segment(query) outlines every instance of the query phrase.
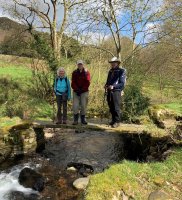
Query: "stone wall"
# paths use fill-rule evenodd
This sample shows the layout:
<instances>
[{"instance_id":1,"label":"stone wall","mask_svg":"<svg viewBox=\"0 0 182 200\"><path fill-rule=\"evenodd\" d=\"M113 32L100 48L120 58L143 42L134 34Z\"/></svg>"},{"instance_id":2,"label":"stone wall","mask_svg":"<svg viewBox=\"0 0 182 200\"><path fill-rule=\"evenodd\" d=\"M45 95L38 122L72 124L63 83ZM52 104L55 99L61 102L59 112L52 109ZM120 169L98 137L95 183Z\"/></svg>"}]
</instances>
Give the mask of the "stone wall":
<instances>
[{"instance_id":1,"label":"stone wall","mask_svg":"<svg viewBox=\"0 0 182 200\"><path fill-rule=\"evenodd\" d=\"M4 127L4 128L0 130L0 163L7 159L8 158L31 153L36 151L37 145L37 136L33 128L31 127L31 123L22 123L14 126Z\"/></svg>"}]
</instances>

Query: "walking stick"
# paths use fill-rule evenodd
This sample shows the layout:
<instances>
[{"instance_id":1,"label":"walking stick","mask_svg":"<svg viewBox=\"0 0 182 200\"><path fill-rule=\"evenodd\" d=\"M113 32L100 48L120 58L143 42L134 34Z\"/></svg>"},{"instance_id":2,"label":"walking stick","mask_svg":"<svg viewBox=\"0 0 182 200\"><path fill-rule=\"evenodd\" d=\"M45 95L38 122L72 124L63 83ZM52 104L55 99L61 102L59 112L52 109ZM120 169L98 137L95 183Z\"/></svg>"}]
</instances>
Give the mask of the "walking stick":
<instances>
[{"instance_id":1,"label":"walking stick","mask_svg":"<svg viewBox=\"0 0 182 200\"><path fill-rule=\"evenodd\" d=\"M55 116L55 110L56 112L55 105L55 99L54 101L55 98L54 89L55 75L53 77L53 85L52 98L52 105L53 111L52 118L53 124L54 122L56 117Z\"/></svg>"},{"instance_id":2,"label":"walking stick","mask_svg":"<svg viewBox=\"0 0 182 200\"><path fill-rule=\"evenodd\" d=\"M103 118L104 112L105 101L106 99L107 93L107 89L105 88L103 102L103 109L101 115L101 123Z\"/></svg>"},{"instance_id":3,"label":"walking stick","mask_svg":"<svg viewBox=\"0 0 182 200\"><path fill-rule=\"evenodd\" d=\"M107 89L105 88L104 96L103 103L103 109L104 107L107 94Z\"/></svg>"}]
</instances>

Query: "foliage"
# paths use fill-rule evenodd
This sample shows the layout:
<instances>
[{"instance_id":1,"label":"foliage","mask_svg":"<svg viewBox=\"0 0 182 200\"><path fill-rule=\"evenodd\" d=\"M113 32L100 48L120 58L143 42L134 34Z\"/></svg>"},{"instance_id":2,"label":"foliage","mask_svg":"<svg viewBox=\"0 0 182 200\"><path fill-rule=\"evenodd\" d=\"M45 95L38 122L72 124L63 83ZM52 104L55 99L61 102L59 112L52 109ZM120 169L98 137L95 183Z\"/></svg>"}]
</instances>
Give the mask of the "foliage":
<instances>
[{"instance_id":1,"label":"foliage","mask_svg":"<svg viewBox=\"0 0 182 200\"><path fill-rule=\"evenodd\" d=\"M32 76L30 81L28 84L30 89L29 90L30 95L35 96L40 99L45 100L48 102L51 102L51 97L53 92L53 88L52 86L53 84L52 75L46 65L41 61L39 63L39 61L37 62L32 62Z\"/></svg>"},{"instance_id":2,"label":"foliage","mask_svg":"<svg viewBox=\"0 0 182 200\"><path fill-rule=\"evenodd\" d=\"M0 86L1 84L0 93L0 102L1 106L0 111L0 116L5 117L9 117L11 118L16 116L21 118L22 119L32 118L37 117L51 118L52 116L52 110L50 105L44 101L38 98L36 93L32 93L30 92L32 89L30 85L27 84L30 82L30 79L25 79L27 83L26 85L24 81L23 84L21 79L14 79L10 77L5 77L5 76L0 78Z\"/></svg>"},{"instance_id":3,"label":"foliage","mask_svg":"<svg viewBox=\"0 0 182 200\"><path fill-rule=\"evenodd\" d=\"M22 93L22 89L20 85L15 81L10 78L9 78L4 77L0 79L1 87L0 89L1 91L0 101L2 105L2 115L5 116L11 117L16 116L23 117L23 103L17 103L18 101L16 100L21 98L20 97Z\"/></svg>"},{"instance_id":4,"label":"foliage","mask_svg":"<svg viewBox=\"0 0 182 200\"><path fill-rule=\"evenodd\" d=\"M64 34L63 37L62 47L61 52L62 57L68 59L73 59L78 55L81 53L81 46L77 40Z\"/></svg>"},{"instance_id":5,"label":"foliage","mask_svg":"<svg viewBox=\"0 0 182 200\"><path fill-rule=\"evenodd\" d=\"M137 116L139 116L145 113L143 112L148 108L149 104L149 98L143 95L141 87L140 87L136 85L128 85L125 90L124 93L123 97L122 112L122 120L126 120L131 122L133 117L134 118Z\"/></svg>"},{"instance_id":6,"label":"foliage","mask_svg":"<svg viewBox=\"0 0 182 200\"><path fill-rule=\"evenodd\" d=\"M26 37L21 34L19 35L15 35L6 37L2 43L0 45L1 49L1 53L3 54L12 55L21 56L32 57L32 50L30 46L30 43Z\"/></svg>"},{"instance_id":7,"label":"foliage","mask_svg":"<svg viewBox=\"0 0 182 200\"><path fill-rule=\"evenodd\" d=\"M45 36L46 35L43 35L39 33L33 33L34 41L32 45L32 49L35 49L37 53L37 55L34 55L38 58L46 60L49 66L51 71L54 72L55 72L56 69L58 65L58 61L55 56L52 48L51 48L49 43Z\"/></svg>"}]
</instances>

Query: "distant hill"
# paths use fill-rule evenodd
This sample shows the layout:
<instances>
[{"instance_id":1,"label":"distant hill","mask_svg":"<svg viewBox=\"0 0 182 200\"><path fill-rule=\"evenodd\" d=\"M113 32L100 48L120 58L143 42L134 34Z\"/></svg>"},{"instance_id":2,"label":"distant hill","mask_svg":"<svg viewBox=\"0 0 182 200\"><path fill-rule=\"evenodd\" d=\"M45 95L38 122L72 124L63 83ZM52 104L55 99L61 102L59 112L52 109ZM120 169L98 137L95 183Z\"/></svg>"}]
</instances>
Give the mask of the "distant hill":
<instances>
[{"instance_id":1,"label":"distant hill","mask_svg":"<svg viewBox=\"0 0 182 200\"><path fill-rule=\"evenodd\" d=\"M14 30L25 29L26 27L26 26L21 24L6 17L0 17L0 29L5 30L9 30L13 29Z\"/></svg>"},{"instance_id":2,"label":"distant hill","mask_svg":"<svg viewBox=\"0 0 182 200\"><path fill-rule=\"evenodd\" d=\"M6 17L0 17L0 43L2 43L4 41L5 37L8 37L23 31L24 30L26 30L26 26L21 24Z\"/></svg>"},{"instance_id":3,"label":"distant hill","mask_svg":"<svg viewBox=\"0 0 182 200\"><path fill-rule=\"evenodd\" d=\"M31 55L31 51L30 46L27 45L26 42L32 40L30 39L34 39L28 31L27 32L28 26L24 25L6 17L0 17L0 54L14 55L21 56L26 56L30 57ZM66 36L68 35L63 35L63 45L64 43L66 47L65 50L63 46L62 50L62 54L70 58L78 54L81 50L78 41L71 37ZM34 29L34 33L36 33L40 34L46 38L49 43L49 33L47 32L42 32L35 30Z\"/></svg>"}]
</instances>

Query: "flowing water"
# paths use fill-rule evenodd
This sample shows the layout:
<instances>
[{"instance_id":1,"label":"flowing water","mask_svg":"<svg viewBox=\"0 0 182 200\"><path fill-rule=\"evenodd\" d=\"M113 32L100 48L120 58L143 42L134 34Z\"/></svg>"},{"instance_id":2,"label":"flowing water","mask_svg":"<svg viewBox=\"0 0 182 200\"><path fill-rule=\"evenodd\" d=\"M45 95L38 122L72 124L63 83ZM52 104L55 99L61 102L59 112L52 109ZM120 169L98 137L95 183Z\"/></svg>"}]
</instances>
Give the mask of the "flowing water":
<instances>
[{"instance_id":1,"label":"flowing water","mask_svg":"<svg viewBox=\"0 0 182 200\"><path fill-rule=\"evenodd\" d=\"M37 192L29 188L25 188L19 184L18 179L19 174L21 170L25 167L37 168L38 166L34 166L33 167L31 163L26 163L28 164L19 165L12 167L10 170L2 171L0 175L0 200L7 200L15 198L13 197L15 196L11 194L16 191L17 192L23 193L26 198L27 195L27 197L32 195L36 195L37 193Z\"/></svg>"}]
</instances>

